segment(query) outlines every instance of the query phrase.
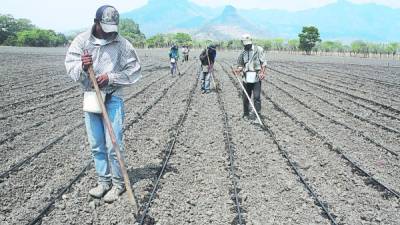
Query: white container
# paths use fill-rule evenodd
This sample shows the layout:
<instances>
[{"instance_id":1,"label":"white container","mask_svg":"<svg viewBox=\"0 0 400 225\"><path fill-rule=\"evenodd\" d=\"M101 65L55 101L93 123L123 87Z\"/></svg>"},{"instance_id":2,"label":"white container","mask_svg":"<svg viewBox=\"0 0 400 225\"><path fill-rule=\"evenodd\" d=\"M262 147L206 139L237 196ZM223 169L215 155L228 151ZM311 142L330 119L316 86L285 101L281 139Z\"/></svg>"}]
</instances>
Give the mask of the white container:
<instances>
[{"instance_id":1,"label":"white container","mask_svg":"<svg viewBox=\"0 0 400 225\"><path fill-rule=\"evenodd\" d=\"M254 83L258 82L257 76L257 72L246 72L246 83Z\"/></svg>"},{"instance_id":2,"label":"white container","mask_svg":"<svg viewBox=\"0 0 400 225\"><path fill-rule=\"evenodd\" d=\"M83 111L93 113L102 113L102 111L97 98L96 92L92 91L86 91L85 93L84 91L83 109ZM104 92L100 92L102 97L102 100L104 103L106 94Z\"/></svg>"},{"instance_id":3,"label":"white container","mask_svg":"<svg viewBox=\"0 0 400 225\"><path fill-rule=\"evenodd\" d=\"M176 62L175 58L171 58L171 63L175 63Z\"/></svg>"}]
</instances>

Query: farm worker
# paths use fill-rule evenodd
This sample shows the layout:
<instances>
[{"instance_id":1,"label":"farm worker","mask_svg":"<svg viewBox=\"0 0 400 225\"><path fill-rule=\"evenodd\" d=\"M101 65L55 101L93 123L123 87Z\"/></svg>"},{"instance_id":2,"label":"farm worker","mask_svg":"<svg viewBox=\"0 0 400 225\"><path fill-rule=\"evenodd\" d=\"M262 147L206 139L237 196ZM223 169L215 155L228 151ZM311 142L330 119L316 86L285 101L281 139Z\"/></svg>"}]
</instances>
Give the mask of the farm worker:
<instances>
[{"instance_id":1,"label":"farm worker","mask_svg":"<svg viewBox=\"0 0 400 225\"><path fill-rule=\"evenodd\" d=\"M202 71L200 75L201 81L202 81L201 88L203 95L204 93L208 94L210 91L210 78L211 74L213 71L213 67L215 62L216 56L216 46L212 44L202 51L199 57L201 64Z\"/></svg>"},{"instance_id":2,"label":"farm worker","mask_svg":"<svg viewBox=\"0 0 400 225\"><path fill-rule=\"evenodd\" d=\"M179 54L178 47L174 44L171 48L169 54L169 55L171 66L170 65L171 71L171 75L174 75L176 72L177 66L176 68L179 58Z\"/></svg>"},{"instance_id":3,"label":"farm worker","mask_svg":"<svg viewBox=\"0 0 400 225\"><path fill-rule=\"evenodd\" d=\"M189 60L189 53L190 51L188 46L184 46L182 50L182 51L184 58L183 60L184 62Z\"/></svg>"},{"instance_id":4,"label":"farm worker","mask_svg":"<svg viewBox=\"0 0 400 225\"><path fill-rule=\"evenodd\" d=\"M99 86L102 92L106 94L105 99L105 105L112 124L115 135L121 151L121 155L124 161L123 134L123 124L125 115L124 110L123 91L125 86L131 85L136 82L141 78L141 69L140 62L135 50L129 41L118 34L119 13L113 6L105 5L97 9L92 29L78 35L71 44L66 55L65 65L68 74L73 80L82 84L85 95L89 91L93 91L88 75L88 67L92 65ZM114 202L126 190L121 171L111 140L100 113L85 112L85 121L88 138L98 177L98 185L89 191L90 195L97 198L104 197L105 202Z\"/></svg>"},{"instance_id":5,"label":"farm worker","mask_svg":"<svg viewBox=\"0 0 400 225\"><path fill-rule=\"evenodd\" d=\"M241 41L244 47L244 51L239 55L237 62L238 66L237 69L237 73L242 72L243 78L243 84L247 93L251 97L253 94L254 105L258 114L260 114L261 108L261 101L260 97L261 89L261 81L265 78L266 62L266 55L262 47L253 44L252 38L248 33L242 36ZM245 94L243 94L243 118L249 119L249 102Z\"/></svg>"}]
</instances>

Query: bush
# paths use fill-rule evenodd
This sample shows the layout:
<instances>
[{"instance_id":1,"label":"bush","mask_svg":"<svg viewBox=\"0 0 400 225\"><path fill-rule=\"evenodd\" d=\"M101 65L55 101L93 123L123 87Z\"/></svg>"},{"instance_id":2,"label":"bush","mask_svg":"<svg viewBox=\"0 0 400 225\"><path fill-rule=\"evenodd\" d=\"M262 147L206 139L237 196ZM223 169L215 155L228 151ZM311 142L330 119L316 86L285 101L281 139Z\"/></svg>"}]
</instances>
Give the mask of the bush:
<instances>
[{"instance_id":1,"label":"bush","mask_svg":"<svg viewBox=\"0 0 400 225\"><path fill-rule=\"evenodd\" d=\"M51 30L35 29L31 29L33 30L28 30L22 31L17 33L16 41L16 45L21 46L45 47L52 47L59 46L65 44L67 40L63 34L57 34L53 31Z\"/></svg>"}]
</instances>

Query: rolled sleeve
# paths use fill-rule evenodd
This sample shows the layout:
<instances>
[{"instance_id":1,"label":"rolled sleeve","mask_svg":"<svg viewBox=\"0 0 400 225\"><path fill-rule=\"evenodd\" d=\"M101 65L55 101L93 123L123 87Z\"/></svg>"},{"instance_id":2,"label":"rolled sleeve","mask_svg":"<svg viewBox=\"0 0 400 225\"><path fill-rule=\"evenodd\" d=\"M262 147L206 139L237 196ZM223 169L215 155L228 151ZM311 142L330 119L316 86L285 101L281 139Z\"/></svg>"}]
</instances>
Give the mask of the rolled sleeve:
<instances>
[{"instance_id":1,"label":"rolled sleeve","mask_svg":"<svg viewBox=\"0 0 400 225\"><path fill-rule=\"evenodd\" d=\"M260 47L260 54L259 59L262 67L266 67L267 65L267 60L266 53L262 47Z\"/></svg>"}]
</instances>

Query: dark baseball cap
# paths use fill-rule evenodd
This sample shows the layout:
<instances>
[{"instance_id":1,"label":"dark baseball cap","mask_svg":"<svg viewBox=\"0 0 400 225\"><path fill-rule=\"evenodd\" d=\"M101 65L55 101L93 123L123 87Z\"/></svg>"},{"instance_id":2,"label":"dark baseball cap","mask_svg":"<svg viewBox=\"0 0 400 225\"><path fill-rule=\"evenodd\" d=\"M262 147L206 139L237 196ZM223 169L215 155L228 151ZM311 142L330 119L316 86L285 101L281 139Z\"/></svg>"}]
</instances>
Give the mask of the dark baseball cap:
<instances>
[{"instance_id":1,"label":"dark baseball cap","mask_svg":"<svg viewBox=\"0 0 400 225\"><path fill-rule=\"evenodd\" d=\"M103 5L96 11L96 15L95 20L97 20L100 24L103 31L107 33L114 32L118 32L119 17L119 13L118 12L113 6L107 5Z\"/></svg>"}]
</instances>

